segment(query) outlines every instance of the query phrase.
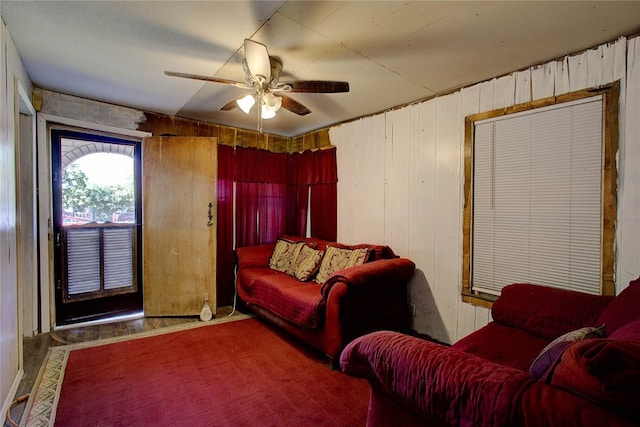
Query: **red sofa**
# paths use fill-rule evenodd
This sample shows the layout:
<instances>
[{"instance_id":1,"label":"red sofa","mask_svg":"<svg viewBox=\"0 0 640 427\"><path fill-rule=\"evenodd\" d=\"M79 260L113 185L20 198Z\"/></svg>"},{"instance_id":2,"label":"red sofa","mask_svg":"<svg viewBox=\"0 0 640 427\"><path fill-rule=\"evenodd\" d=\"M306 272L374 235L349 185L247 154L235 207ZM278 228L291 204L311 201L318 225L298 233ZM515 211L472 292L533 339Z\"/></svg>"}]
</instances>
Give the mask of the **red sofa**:
<instances>
[{"instance_id":1,"label":"red sofa","mask_svg":"<svg viewBox=\"0 0 640 427\"><path fill-rule=\"evenodd\" d=\"M346 344L357 337L373 331L386 329L406 332L408 325L407 284L413 275L415 266L411 260L397 257L389 247L365 244L349 246L313 238L287 238L291 240L302 241L324 252L328 245L344 249L369 249L366 263L334 272L322 285L313 281L301 281L290 275L270 268L269 264L275 244L240 247L236 249L237 261L236 283L238 295L249 309L329 356L336 365L340 353Z\"/></svg>"},{"instance_id":2,"label":"red sofa","mask_svg":"<svg viewBox=\"0 0 640 427\"><path fill-rule=\"evenodd\" d=\"M640 279L634 281L616 297L597 296L534 285L516 284L505 287L492 308L492 322L449 347L406 335L384 331L369 334L355 340L346 347L341 356L341 368L348 374L369 379L372 390L367 425L372 426L584 426L630 426L640 424Z\"/></svg>"}]
</instances>

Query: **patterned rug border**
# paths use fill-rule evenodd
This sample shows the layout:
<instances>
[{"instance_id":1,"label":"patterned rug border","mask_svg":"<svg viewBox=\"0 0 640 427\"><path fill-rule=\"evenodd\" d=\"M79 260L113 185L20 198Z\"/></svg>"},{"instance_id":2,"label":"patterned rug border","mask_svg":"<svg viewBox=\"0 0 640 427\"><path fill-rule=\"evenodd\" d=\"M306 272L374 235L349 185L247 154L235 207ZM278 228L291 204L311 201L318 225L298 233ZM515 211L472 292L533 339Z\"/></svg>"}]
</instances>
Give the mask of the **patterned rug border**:
<instances>
[{"instance_id":1,"label":"patterned rug border","mask_svg":"<svg viewBox=\"0 0 640 427\"><path fill-rule=\"evenodd\" d=\"M38 427L53 426L55 422L56 411L68 358L70 352L79 349L99 346L126 341L173 333L203 327L243 320L255 317L255 315L239 313L232 316L217 318L207 322L197 322L172 326L148 331L82 343L77 343L53 347L50 348L45 356L26 406L19 427Z\"/></svg>"}]
</instances>

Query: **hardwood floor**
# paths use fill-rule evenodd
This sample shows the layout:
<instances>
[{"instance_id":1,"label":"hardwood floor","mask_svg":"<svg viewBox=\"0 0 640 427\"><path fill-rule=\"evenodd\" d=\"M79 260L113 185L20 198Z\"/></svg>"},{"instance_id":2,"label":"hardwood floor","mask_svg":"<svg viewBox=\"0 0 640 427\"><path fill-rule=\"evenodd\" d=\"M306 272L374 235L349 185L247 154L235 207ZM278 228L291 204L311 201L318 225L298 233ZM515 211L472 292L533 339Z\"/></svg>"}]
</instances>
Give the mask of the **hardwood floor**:
<instances>
[{"instance_id":1,"label":"hardwood floor","mask_svg":"<svg viewBox=\"0 0 640 427\"><path fill-rule=\"evenodd\" d=\"M144 317L137 319L81 326L55 330L49 333L40 334L34 337L25 337L23 346L24 358L24 374L15 396L15 400L31 392L45 356L50 347L98 340L102 339L122 336L199 321L198 317L160 317L148 318ZM26 400L14 405L11 411L11 419L17 423L21 420L26 404ZM218 307L216 317L223 317L232 313L232 307ZM7 417L4 426L9 427L13 426Z\"/></svg>"}]
</instances>

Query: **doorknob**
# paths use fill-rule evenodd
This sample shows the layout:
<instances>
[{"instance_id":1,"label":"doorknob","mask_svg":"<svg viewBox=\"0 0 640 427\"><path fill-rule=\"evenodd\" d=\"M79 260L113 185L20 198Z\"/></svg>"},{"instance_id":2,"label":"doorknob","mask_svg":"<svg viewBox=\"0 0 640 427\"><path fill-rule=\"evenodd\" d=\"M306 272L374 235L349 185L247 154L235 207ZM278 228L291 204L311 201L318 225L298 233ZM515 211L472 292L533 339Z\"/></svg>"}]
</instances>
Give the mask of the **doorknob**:
<instances>
[{"instance_id":1,"label":"doorknob","mask_svg":"<svg viewBox=\"0 0 640 427\"><path fill-rule=\"evenodd\" d=\"M213 206L211 202L208 205L208 219L207 226L210 227L213 225L212 218L213 220L212 209Z\"/></svg>"}]
</instances>

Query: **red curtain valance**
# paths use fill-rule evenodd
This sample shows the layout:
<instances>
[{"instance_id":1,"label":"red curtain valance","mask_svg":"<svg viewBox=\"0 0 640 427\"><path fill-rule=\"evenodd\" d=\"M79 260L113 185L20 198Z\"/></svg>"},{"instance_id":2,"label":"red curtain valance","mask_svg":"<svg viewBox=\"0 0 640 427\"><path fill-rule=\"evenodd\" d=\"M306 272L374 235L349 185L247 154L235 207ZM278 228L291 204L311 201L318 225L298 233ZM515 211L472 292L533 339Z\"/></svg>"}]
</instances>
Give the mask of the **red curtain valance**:
<instances>
[{"instance_id":1,"label":"red curtain valance","mask_svg":"<svg viewBox=\"0 0 640 427\"><path fill-rule=\"evenodd\" d=\"M236 182L270 183L283 184L288 184L289 160L289 154L285 153L274 153L264 150L249 148L236 148L234 161L235 169L235 173L234 177Z\"/></svg>"},{"instance_id":2,"label":"red curtain valance","mask_svg":"<svg viewBox=\"0 0 640 427\"><path fill-rule=\"evenodd\" d=\"M307 151L300 153L295 153L291 155L291 183L301 185L307 185L336 183L338 180L337 175L336 152L335 148L313 151Z\"/></svg>"},{"instance_id":3,"label":"red curtain valance","mask_svg":"<svg viewBox=\"0 0 640 427\"><path fill-rule=\"evenodd\" d=\"M223 168L223 165L219 165L219 177L229 180L230 167L233 167L233 179L237 182L267 183L305 185L324 184L337 182L336 148L291 154L285 153L274 153L259 149L222 146L219 148L234 151L232 165Z\"/></svg>"}]
</instances>

